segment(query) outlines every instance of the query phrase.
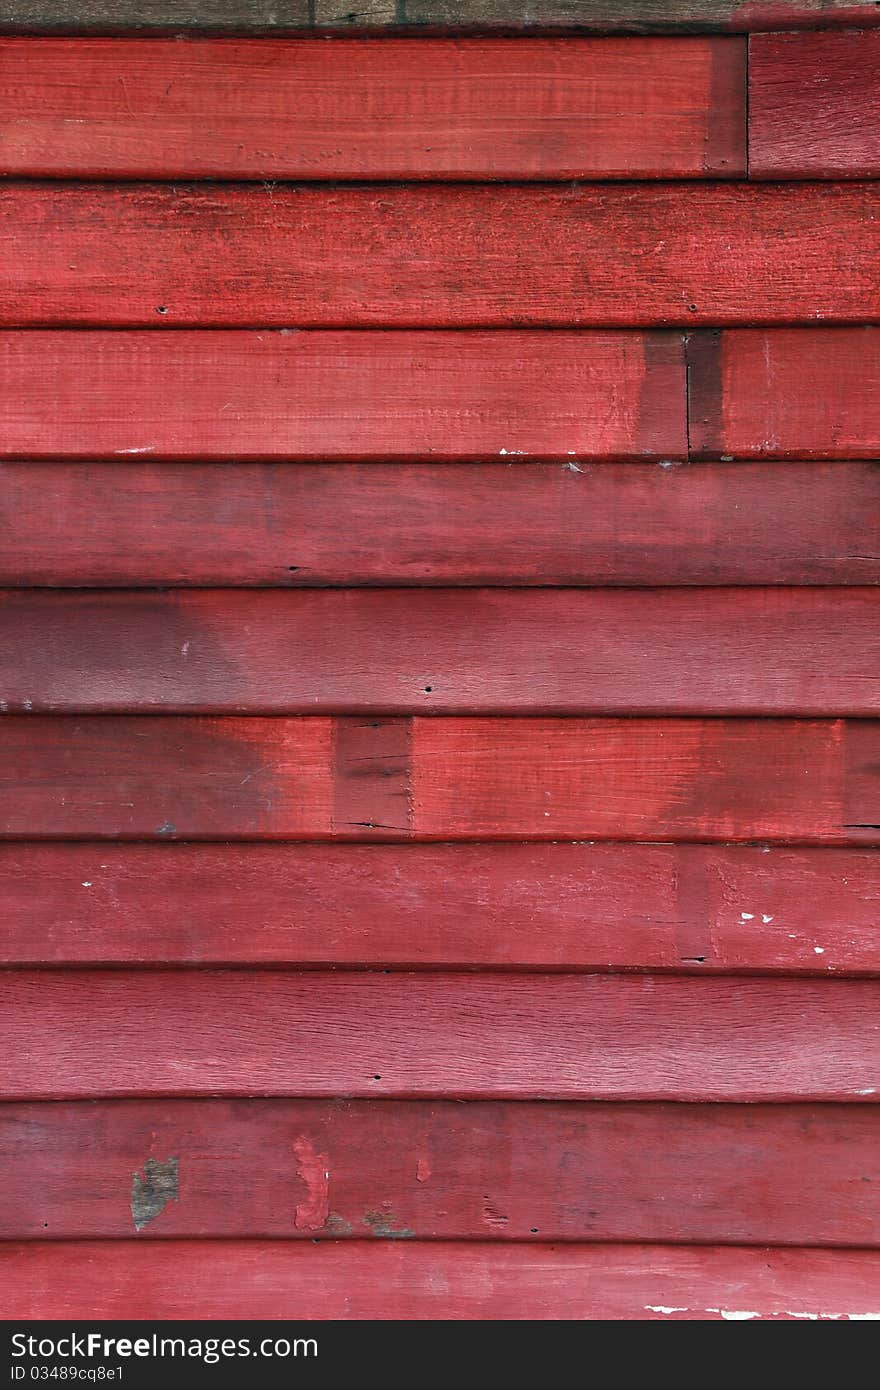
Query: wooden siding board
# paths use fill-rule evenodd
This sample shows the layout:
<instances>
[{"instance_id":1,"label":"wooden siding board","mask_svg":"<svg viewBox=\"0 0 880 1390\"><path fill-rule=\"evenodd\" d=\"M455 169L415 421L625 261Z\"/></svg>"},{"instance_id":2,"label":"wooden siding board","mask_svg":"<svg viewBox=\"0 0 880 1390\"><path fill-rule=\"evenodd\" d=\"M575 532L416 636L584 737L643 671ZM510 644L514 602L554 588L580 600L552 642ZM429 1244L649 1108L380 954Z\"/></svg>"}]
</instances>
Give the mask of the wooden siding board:
<instances>
[{"instance_id":1,"label":"wooden siding board","mask_svg":"<svg viewBox=\"0 0 880 1390\"><path fill-rule=\"evenodd\" d=\"M679 334L619 332L349 332L137 331L133 332L21 331L0 332L0 457L43 459L54 457L267 460L471 460L534 455L565 461L583 458L684 457L687 450L683 344Z\"/></svg>"},{"instance_id":2,"label":"wooden siding board","mask_svg":"<svg viewBox=\"0 0 880 1390\"><path fill-rule=\"evenodd\" d=\"M516 840L753 841L812 844L880 844L878 720L567 718L414 718L407 742L410 764L404 773L397 738L389 745L387 719L361 715L360 782L356 799L333 800L347 772L337 758L335 721L323 717L53 716L8 714L0 723L0 838L260 840ZM389 777L407 783L396 814L389 817Z\"/></svg>"},{"instance_id":3,"label":"wooden siding board","mask_svg":"<svg viewBox=\"0 0 880 1390\"><path fill-rule=\"evenodd\" d=\"M0 41L0 161L6 174L95 178L426 179L674 178L745 173L745 40L734 38L535 40L387 40L382 43L270 40L221 40L182 44L173 39L44 40L11 39ZM275 200L280 223L284 200Z\"/></svg>"},{"instance_id":4,"label":"wooden siding board","mask_svg":"<svg viewBox=\"0 0 880 1390\"><path fill-rule=\"evenodd\" d=\"M274 714L535 714L880 716L880 595L873 589L553 590L520 593L501 590L209 591L182 593L0 591L0 702L10 712Z\"/></svg>"},{"instance_id":5,"label":"wooden siding board","mask_svg":"<svg viewBox=\"0 0 880 1390\"><path fill-rule=\"evenodd\" d=\"M5 264L1 323L7 327L228 328L631 328L870 322L880 317L880 225L875 184L594 184L574 187L377 185L350 187L192 184L69 184L14 182L0 187L0 228Z\"/></svg>"},{"instance_id":6,"label":"wooden siding board","mask_svg":"<svg viewBox=\"0 0 880 1390\"><path fill-rule=\"evenodd\" d=\"M546 585L855 585L880 583L876 517L880 514L880 470L876 462L695 464L672 468L636 463L564 466L523 462L443 465L353 464L156 464L125 460L124 466L92 462L0 463L0 583L7 586L101 587L442 585L539 587Z\"/></svg>"},{"instance_id":7,"label":"wooden siding board","mask_svg":"<svg viewBox=\"0 0 880 1390\"><path fill-rule=\"evenodd\" d=\"M709 1101L851 1101L869 1105L880 1097L880 981L736 978L687 976L444 974L242 971L45 971L2 972L3 1095L10 1101L139 1096L256 1096Z\"/></svg>"},{"instance_id":8,"label":"wooden siding board","mask_svg":"<svg viewBox=\"0 0 880 1390\"><path fill-rule=\"evenodd\" d=\"M406 1238L500 1241L643 1241L880 1247L880 1108L871 1106L480 1102L139 1100L0 1104L0 1145L5 1179L0 1193L0 1239L160 1238Z\"/></svg>"},{"instance_id":9,"label":"wooden siding board","mask_svg":"<svg viewBox=\"0 0 880 1390\"><path fill-rule=\"evenodd\" d=\"M691 457L786 458L870 458L880 453L880 327L872 326L848 329L822 328L737 329L716 333L696 333L689 342L689 434Z\"/></svg>"},{"instance_id":10,"label":"wooden siding board","mask_svg":"<svg viewBox=\"0 0 880 1390\"><path fill-rule=\"evenodd\" d=\"M874 177L880 174L880 32L867 31L805 35L779 34L757 36L750 41L749 74L749 176L760 179L814 178L837 179Z\"/></svg>"},{"instance_id":11,"label":"wooden siding board","mask_svg":"<svg viewBox=\"0 0 880 1390\"><path fill-rule=\"evenodd\" d=\"M854 0L516 0L387 0L366 0L343 6L324 0L315 0L314 9L304 0L4 0L0 6L0 30L28 33L80 32L117 33L169 30L183 32L260 33L305 31L379 33L394 29L419 33L429 30L518 32L522 30L575 32L671 32L733 29L742 31L878 23L875 5Z\"/></svg>"},{"instance_id":12,"label":"wooden siding board","mask_svg":"<svg viewBox=\"0 0 880 1390\"><path fill-rule=\"evenodd\" d=\"M648 844L339 845L20 843L0 845L0 962L4 965L268 965L549 970L595 969L727 973L880 975L880 935L876 926L880 889L880 858L874 850Z\"/></svg>"},{"instance_id":13,"label":"wooden siding board","mask_svg":"<svg viewBox=\"0 0 880 1390\"><path fill-rule=\"evenodd\" d=\"M3 1242L0 1246L0 1265L9 1318L94 1318L97 1304L106 1318L177 1319L415 1319L738 1320L744 1312L761 1319L876 1319L880 1256L874 1251L681 1246L500 1244L380 1240L351 1243L277 1241L127 1241Z\"/></svg>"}]
</instances>

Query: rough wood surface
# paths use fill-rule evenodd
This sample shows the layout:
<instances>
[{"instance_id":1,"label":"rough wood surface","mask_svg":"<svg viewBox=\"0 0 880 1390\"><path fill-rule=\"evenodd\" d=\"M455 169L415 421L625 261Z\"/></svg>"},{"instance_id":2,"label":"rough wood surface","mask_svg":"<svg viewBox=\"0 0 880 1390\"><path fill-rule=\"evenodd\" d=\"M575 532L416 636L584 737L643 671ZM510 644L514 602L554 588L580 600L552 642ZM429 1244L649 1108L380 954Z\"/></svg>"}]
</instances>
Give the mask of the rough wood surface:
<instances>
[{"instance_id":1,"label":"rough wood surface","mask_svg":"<svg viewBox=\"0 0 880 1390\"><path fill-rule=\"evenodd\" d=\"M224 40L182 44L174 40L7 40L0 42L0 160L5 174L109 178L416 179L445 178L672 178L745 173L745 39L598 39L577 40L387 40L381 43L271 40Z\"/></svg>"},{"instance_id":2,"label":"rough wood surface","mask_svg":"<svg viewBox=\"0 0 880 1390\"><path fill-rule=\"evenodd\" d=\"M5 965L172 965L209 964L553 970L578 969L640 969L703 973L880 974L880 860L875 851L655 844L323 845L126 845L70 843L0 845L0 962Z\"/></svg>"},{"instance_id":3,"label":"rough wood surface","mask_svg":"<svg viewBox=\"0 0 880 1390\"><path fill-rule=\"evenodd\" d=\"M45 1100L119 1096L266 1096L713 1101L857 1101L867 1105L880 1099L880 981L606 975L436 974L178 970L170 971L5 971L0 979L3 1095L9 1100Z\"/></svg>"},{"instance_id":4,"label":"rough wood surface","mask_svg":"<svg viewBox=\"0 0 880 1390\"><path fill-rule=\"evenodd\" d=\"M689 342L689 437L692 457L793 458L875 458L880 452L880 327L817 329L738 330L694 334Z\"/></svg>"},{"instance_id":5,"label":"rough wood surface","mask_svg":"<svg viewBox=\"0 0 880 1390\"><path fill-rule=\"evenodd\" d=\"M874 184L613 184L570 187L405 185L401 186L126 185L15 182L0 188L0 245L4 260L1 322L4 326L374 328L636 327L869 322L880 317L880 228Z\"/></svg>"},{"instance_id":6,"label":"rough wood surface","mask_svg":"<svg viewBox=\"0 0 880 1390\"><path fill-rule=\"evenodd\" d=\"M522 463L435 465L154 464L127 461L123 468L105 462L0 463L0 584L83 587L388 585L788 585L877 584L880 580L876 517L880 514L880 470L875 463L721 463L669 468L635 463L568 466Z\"/></svg>"},{"instance_id":7,"label":"rough wood surface","mask_svg":"<svg viewBox=\"0 0 880 1390\"><path fill-rule=\"evenodd\" d=\"M685 366L681 335L670 332L473 332L465 336L452 332L94 332L25 330L0 333L0 458L224 459L474 460L533 454L562 461L646 456L681 458L686 454Z\"/></svg>"},{"instance_id":8,"label":"rough wood surface","mask_svg":"<svg viewBox=\"0 0 880 1390\"><path fill-rule=\"evenodd\" d=\"M183 593L0 591L0 706L11 712L293 714L582 714L880 716L880 593L875 589L739 589L662 589L509 591L503 590L206 591Z\"/></svg>"},{"instance_id":9,"label":"rough wood surface","mask_svg":"<svg viewBox=\"0 0 880 1390\"><path fill-rule=\"evenodd\" d=\"M835 178L872 177L880 174L880 34L876 31L803 35L782 34L762 35L751 40L749 66L749 174L756 178Z\"/></svg>"},{"instance_id":10,"label":"rough wood surface","mask_svg":"<svg viewBox=\"0 0 880 1390\"><path fill-rule=\"evenodd\" d=\"M125 1100L0 1105L0 1237L13 1240L148 1237L406 1238L559 1241L644 1241L880 1247L880 1106L777 1106L492 1102Z\"/></svg>"},{"instance_id":11,"label":"rough wood surface","mask_svg":"<svg viewBox=\"0 0 880 1390\"><path fill-rule=\"evenodd\" d=\"M878 1319L880 1255L872 1251L689 1246L571 1245L385 1241L303 1243L294 1241L130 1241L3 1242L0 1246L0 1266L8 1318L94 1318L97 1304L105 1318L176 1319L246 1319L609 1320Z\"/></svg>"},{"instance_id":12,"label":"rough wood surface","mask_svg":"<svg viewBox=\"0 0 880 1390\"><path fill-rule=\"evenodd\" d=\"M877 720L476 718L291 717L79 716L6 715L0 722L0 837L7 839L235 840L504 840L769 841L812 844L879 844L880 833L880 724Z\"/></svg>"},{"instance_id":13,"label":"rough wood surface","mask_svg":"<svg viewBox=\"0 0 880 1390\"><path fill-rule=\"evenodd\" d=\"M0 28L13 32L84 32L123 33L144 30L246 32L347 31L423 30L589 32L593 31L670 32L696 30L767 30L819 25L874 24L878 19L875 5L856 0L514 0L358 0L346 6L326 0L277 0L1 0Z\"/></svg>"}]
</instances>

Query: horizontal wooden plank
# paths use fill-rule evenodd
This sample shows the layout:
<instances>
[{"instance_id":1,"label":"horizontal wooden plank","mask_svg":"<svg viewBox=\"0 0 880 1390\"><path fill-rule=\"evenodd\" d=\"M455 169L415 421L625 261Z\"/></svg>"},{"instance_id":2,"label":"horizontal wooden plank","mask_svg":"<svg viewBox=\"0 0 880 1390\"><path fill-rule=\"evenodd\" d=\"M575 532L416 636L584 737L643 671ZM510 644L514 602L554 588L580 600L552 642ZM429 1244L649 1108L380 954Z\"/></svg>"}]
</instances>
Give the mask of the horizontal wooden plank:
<instances>
[{"instance_id":1,"label":"horizontal wooden plank","mask_svg":"<svg viewBox=\"0 0 880 1390\"><path fill-rule=\"evenodd\" d=\"M692 457L793 458L873 458L880 454L880 327L841 329L728 330L722 333L697 333L689 340L689 437Z\"/></svg>"},{"instance_id":2,"label":"horizontal wooden plank","mask_svg":"<svg viewBox=\"0 0 880 1390\"><path fill-rule=\"evenodd\" d=\"M0 464L0 584L12 586L388 585L784 585L877 584L880 580L876 517L880 512L880 470L875 463L722 463L670 468L634 463L567 466L501 462L474 465L158 464L130 461L125 465L67 462Z\"/></svg>"},{"instance_id":3,"label":"horizontal wooden plank","mask_svg":"<svg viewBox=\"0 0 880 1390\"><path fill-rule=\"evenodd\" d=\"M877 930L880 860L873 850L648 844L331 845L71 844L0 845L0 964L11 965L274 964L432 968L673 970L700 973L880 974L880 934Z\"/></svg>"},{"instance_id":4,"label":"horizontal wooden plank","mask_svg":"<svg viewBox=\"0 0 880 1390\"><path fill-rule=\"evenodd\" d=\"M705 1101L877 1101L880 1096L880 981L606 975L436 974L178 970L174 971L43 970L0 974L0 1037L3 1047L2 1095L9 1100L71 1099L104 1096L348 1096Z\"/></svg>"},{"instance_id":5,"label":"horizontal wooden plank","mask_svg":"<svg viewBox=\"0 0 880 1390\"><path fill-rule=\"evenodd\" d=\"M416 710L434 714L880 715L880 593L875 589L553 590L523 592L500 590L215 590L163 593L0 590L0 707L15 712L108 713L409 714Z\"/></svg>"},{"instance_id":6,"label":"horizontal wooden plank","mask_svg":"<svg viewBox=\"0 0 880 1390\"><path fill-rule=\"evenodd\" d=\"M749 167L752 178L866 177L880 175L880 32L865 31L803 35L783 34L761 35L751 39L749 69Z\"/></svg>"},{"instance_id":7,"label":"horizontal wooden plank","mask_svg":"<svg viewBox=\"0 0 880 1390\"><path fill-rule=\"evenodd\" d=\"M0 1198L0 1235L4 1239L227 1237L529 1240L880 1246L880 1107L860 1105L723 1105L527 1102L120 1100L114 1101L0 1104L0 1148L4 1177Z\"/></svg>"},{"instance_id":8,"label":"horizontal wooden plank","mask_svg":"<svg viewBox=\"0 0 880 1390\"><path fill-rule=\"evenodd\" d=\"M199 0L0 0L0 28L10 32L76 32L121 33L156 30L255 33L351 30L368 33L396 29L515 32L519 30L581 32L601 31L658 32L768 29L877 23L877 12L870 0L711 0L364 0L345 6L323 0Z\"/></svg>"},{"instance_id":9,"label":"horizontal wooden plank","mask_svg":"<svg viewBox=\"0 0 880 1390\"><path fill-rule=\"evenodd\" d=\"M389 39L377 44L337 39L329 52L324 40L210 40L182 45L174 39L52 40L8 39L0 43L0 158L5 174L102 178L419 179L442 178L670 178L745 174L745 41L737 38L631 39Z\"/></svg>"},{"instance_id":10,"label":"horizontal wooden plank","mask_svg":"<svg viewBox=\"0 0 880 1390\"><path fill-rule=\"evenodd\" d=\"M103 1318L175 1319L506 1320L608 1320L877 1319L880 1255L875 1251L684 1246L506 1244L402 1241L334 1242L180 1240L132 1241L3 1242L0 1246L0 1271L8 1319L71 1318L94 1320L97 1306Z\"/></svg>"},{"instance_id":11,"label":"horizontal wooden plank","mask_svg":"<svg viewBox=\"0 0 880 1390\"><path fill-rule=\"evenodd\" d=\"M473 460L534 454L563 461L585 458L683 457L686 451L685 369L681 335L669 332L512 332L459 334L451 332L92 332L24 330L0 333L0 457L223 459Z\"/></svg>"},{"instance_id":12,"label":"horizontal wooden plank","mask_svg":"<svg viewBox=\"0 0 880 1390\"><path fill-rule=\"evenodd\" d=\"M828 844L880 844L880 722L875 720L406 718L72 716L6 715L0 722L0 838L355 840L755 840Z\"/></svg>"},{"instance_id":13,"label":"horizontal wooden plank","mask_svg":"<svg viewBox=\"0 0 880 1390\"><path fill-rule=\"evenodd\" d=\"M376 328L635 327L871 321L880 317L880 232L874 184L625 184L566 188L515 186L286 187L244 185L66 184L21 182L0 187L0 244L5 252L2 322L5 326Z\"/></svg>"}]
</instances>

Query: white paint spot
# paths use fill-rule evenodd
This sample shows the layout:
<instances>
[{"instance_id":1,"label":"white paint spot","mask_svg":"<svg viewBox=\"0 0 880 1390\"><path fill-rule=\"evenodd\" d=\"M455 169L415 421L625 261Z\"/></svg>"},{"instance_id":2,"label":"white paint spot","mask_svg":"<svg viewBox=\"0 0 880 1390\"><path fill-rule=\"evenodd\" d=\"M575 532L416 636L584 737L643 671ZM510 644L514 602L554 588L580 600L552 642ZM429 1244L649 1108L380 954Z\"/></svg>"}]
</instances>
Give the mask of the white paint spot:
<instances>
[{"instance_id":1,"label":"white paint spot","mask_svg":"<svg viewBox=\"0 0 880 1390\"><path fill-rule=\"evenodd\" d=\"M524 456L526 451L520 450L509 450L502 448L499 452L499 456Z\"/></svg>"},{"instance_id":2,"label":"white paint spot","mask_svg":"<svg viewBox=\"0 0 880 1390\"><path fill-rule=\"evenodd\" d=\"M825 949L817 946L813 948L815 954L825 954Z\"/></svg>"},{"instance_id":3,"label":"white paint spot","mask_svg":"<svg viewBox=\"0 0 880 1390\"><path fill-rule=\"evenodd\" d=\"M774 919L773 915L762 914L762 921L765 925L771 923Z\"/></svg>"},{"instance_id":4,"label":"white paint spot","mask_svg":"<svg viewBox=\"0 0 880 1390\"><path fill-rule=\"evenodd\" d=\"M750 921L754 919L754 914L750 913L742 912L741 915L741 921Z\"/></svg>"},{"instance_id":5,"label":"white paint spot","mask_svg":"<svg viewBox=\"0 0 880 1390\"><path fill-rule=\"evenodd\" d=\"M874 1087L861 1089L856 1091L855 1094L860 1095L873 1095L877 1092Z\"/></svg>"},{"instance_id":6,"label":"white paint spot","mask_svg":"<svg viewBox=\"0 0 880 1390\"><path fill-rule=\"evenodd\" d=\"M156 446L145 446L143 447L120 449L115 451L116 455L133 455L154 452Z\"/></svg>"},{"instance_id":7,"label":"white paint spot","mask_svg":"<svg viewBox=\"0 0 880 1390\"><path fill-rule=\"evenodd\" d=\"M82 886L85 888L90 888L93 886L91 881L82 881Z\"/></svg>"},{"instance_id":8,"label":"white paint spot","mask_svg":"<svg viewBox=\"0 0 880 1390\"><path fill-rule=\"evenodd\" d=\"M682 1312L688 1312L689 1308L681 1307L657 1305L644 1305L646 1311L650 1311L666 1315Z\"/></svg>"},{"instance_id":9,"label":"white paint spot","mask_svg":"<svg viewBox=\"0 0 880 1390\"><path fill-rule=\"evenodd\" d=\"M718 1313L723 1320L750 1320L760 1318L761 1314L759 1312L743 1310L732 1310L716 1308L707 1308L706 1311L712 1313Z\"/></svg>"}]
</instances>

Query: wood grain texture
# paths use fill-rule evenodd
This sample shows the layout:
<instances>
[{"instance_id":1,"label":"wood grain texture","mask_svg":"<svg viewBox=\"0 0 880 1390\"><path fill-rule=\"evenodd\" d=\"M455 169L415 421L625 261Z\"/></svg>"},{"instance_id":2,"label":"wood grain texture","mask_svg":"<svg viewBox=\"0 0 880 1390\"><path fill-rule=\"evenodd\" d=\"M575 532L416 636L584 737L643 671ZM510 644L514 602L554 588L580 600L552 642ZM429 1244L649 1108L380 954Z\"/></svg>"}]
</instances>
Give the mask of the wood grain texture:
<instances>
[{"instance_id":1,"label":"wood grain texture","mask_svg":"<svg viewBox=\"0 0 880 1390\"><path fill-rule=\"evenodd\" d=\"M348 30L367 33L397 29L465 31L661 32L786 29L800 27L878 23L875 5L855 0L515 0L360 0L344 6L325 0L235 0L1 0L0 28L8 32L73 32L124 33L157 30L245 33L298 32L313 28L330 33Z\"/></svg>"},{"instance_id":2,"label":"wood grain texture","mask_svg":"<svg viewBox=\"0 0 880 1390\"><path fill-rule=\"evenodd\" d=\"M8 39L0 43L0 160L5 174L102 178L420 179L443 178L671 178L745 174L745 40L734 38L525 40L390 39L383 42L300 40L210 40L182 45L174 39L48 40Z\"/></svg>"},{"instance_id":3,"label":"wood grain texture","mask_svg":"<svg viewBox=\"0 0 880 1390\"><path fill-rule=\"evenodd\" d=\"M880 32L865 31L806 35L778 34L757 36L750 41L749 91L749 166L751 178L837 178L870 177L880 174Z\"/></svg>"},{"instance_id":4,"label":"wood grain texture","mask_svg":"<svg viewBox=\"0 0 880 1390\"><path fill-rule=\"evenodd\" d=\"M3 262L3 326L375 328L633 327L867 322L880 317L880 227L875 184L602 184L573 188L513 186L342 186L71 184L15 182L0 188L0 245Z\"/></svg>"},{"instance_id":5,"label":"wood grain texture","mask_svg":"<svg viewBox=\"0 0 880 1390\"><path fill-rule=\"evenodd\" d=\"M3 1095L8 1101L138 1096L261 1096L713 1101L877 1101L880 1092L880 980L740 979L683 976L349 973L314 971L5 971L0 978Z\"/></svg>"},{"instance_id":6,"label":"wood grain texture","mask_svg":"<svg viewBox=\"0 0 880 1390\"><path fill-rule=\"evenodd\" d=\"M515 1102L123 1100L0 1104L0 1153L5 1178L0 1193L0 1237L13 1240L154 1237L473 1239L488 1241L641 1241L880 1247L880 1106L771 1106Z\"/></svg>"},{"instance_id":7,"label":"wood grain texture","mask_svg":"<svg viewBox=\"0 0 880 1390\"><path fill-rule=\"evenodd\" d=\"M0 845L0 962L4 965L266 965L551 970L594 969L729 973L880 975L880 858L871 850L648 844L328 845L125 845L73 843Z\"/></svg>"},{"instance_id":8,"label":"wood grain texture","mask_svg":"<svg viewBox=\"0 0 880 1390\"><path fill-rule=\"evenodd\" d=\"M880 1256L874 1251L683 1246L502 1244L400 1241L303 1243L282 1241L127 1241L4 1242L0 1247L0 1274L9 1318L95 1318L96 1307L104 1318L179 1319L243 1319L606 1320L877 1319Z\"/></svg>"},{"instance_id":9,"label":"wood grain texture","mask_svg":"<svg viewBox=\"0 0 880 1390\"><path fill-rule=\"evenodd\" d=\"M873 588L724 590L457 590L205 591L182 593L0 591L0 708L14 712L106 713L409 714L416 710L431 714L880 715L880 594Z\"/></svg>"},{"instance_id":10,"label":"wood grain texture","mask_svg":"<svg viewBox=\"0 0 880 1390\"><path fill-rule=\"evenodd\" d=\"M129 461L124 465L66 462L0 464L0 583L7 586L49 585L63 587L413 585L788 585L877 584L880 580L876 517L880 514L880 470L876 463L719 463L670 468L635 463L567 466L500 462L475 465L158 464Z\"/></svg>"},{"instance_id":11,"label":"wood grain texture","mask_svg":"<svg viewBox=\"0 0 880 1390\"><path fill-rule=\"evenodd\" d=\"M557 840L773 841L811 844L880 844L880 722L873 720L415 718L409 721L363 716L350 719L7 715L0 723L0 837L8 839L138 839Z\"/></svg>"},{"instance_id":12,"label":"wood grain texture","mask_svg":"<svg viewBox=\"0 0 880 1390\"><path fill-rule=\"evenodd\" d=\"M681 1246L503 1244L399 1241L302 1243L294 1241L127 1241L3 1242L0 1246L0 1275L8 1318L95 1318L96 1307L104 1318L176 1319L545 1320L606 1320L877 1319L880 1257L875 1251Z\"/></svg>"},{"instance_id":13,"label":"wood grain texture","mask_svg":"<svg viewBox=\"0 0 880 1390\"><path fill-rule=\"evenodd\" d=\"M734 330L693 335L689 342L689 437L692 457L793 458L874 458L880 451L880 327L842 329Z\"/></svg>"},{"instance_id":14,"label":"wood grain texture","mask_svg":"<svg viewBox=\"0 0 880 1390\"><path fill-rule=\"evenodd\" d=\"M618 332L491 333L413 332L60 332L36 331L0 332L0 457L223 459L473 460L534 454L559 460L651 456L683 458L687 448L683 345L679 334Z\"/></svg>"}]
</instances>

